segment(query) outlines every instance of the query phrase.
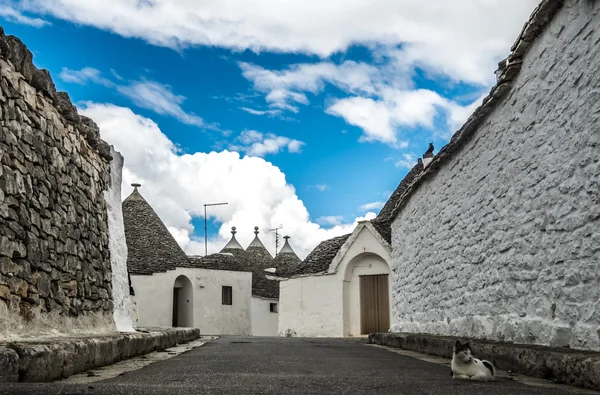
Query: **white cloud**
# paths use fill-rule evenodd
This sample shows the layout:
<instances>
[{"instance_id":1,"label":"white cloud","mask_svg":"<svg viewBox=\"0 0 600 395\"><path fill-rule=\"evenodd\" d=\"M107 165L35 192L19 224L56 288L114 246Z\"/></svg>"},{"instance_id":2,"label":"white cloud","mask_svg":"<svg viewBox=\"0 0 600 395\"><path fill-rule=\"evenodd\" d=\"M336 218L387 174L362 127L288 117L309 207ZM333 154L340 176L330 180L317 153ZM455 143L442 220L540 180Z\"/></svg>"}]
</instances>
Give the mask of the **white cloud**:
<instances>
[{"instance_id":1,"label":"white cloud","mask_svg":"<svg viewBox=\"0 0 600 395\"><path fill-rule=\"evenodd\" d=\"M364 134L361 138L362 141L378 141L389 144L398 148L406 148L408 144L407 140L398 141L398 135L402 136L402 128L424 127L431 130L435 129L434 120L436 116L443 115L446 119L447 128L442 132L435 132L447 138L464 122L481 100L467 106L462 106L444 97L433 91L425 89L405 90L386 88L381 91L381 95L376 99L364 97L350 97L337 100L326 109L327 113L344 118L347 123L357 126L363 129Z\"/></svg>"},{"instance_id":2,"label":"white cloud","mask_svg":"<svg viewBox=\"0 0 600 395\"><path fill-rule=\"evenodd\" d=\"M323 216L316 219L316 222L323 225L335 226L336 225L341 225L343 221L343 217L341 216Z\"/></svg>"},{"instance_id":3,"label":"white cloud","mask_svg":"<svg viewBox=\"0 0 600 395\"><path fill-rule=\"evenodd\" d=\"M330 189L329 185L325 184L317 184L313 185L310 185L306 188L314 188L321 192L323 192L329 189Z\"/></svg>"},{"instance_id":4,"label":"white cloud","mask_svg":"<svg viewBox=\"0 0 600 395\"><path fill-rule=\"evenodd\" d=\"M395 165L398 167L402 167L404 168L411 169L415 166L417 162L417 158L414 155L410 154L403 154L401 159L397 161L396 161Z\"/></svg>"},{"instance_id":5,"label":"white cloud","mask_svg":"<svg viewBox=\"0 0 600 395\"><path fill-rule=\"evenodd\" d=\"M291 65L287 70L268 70L250 63L240 62L239 65L245 78L252 82L255 90L266 94L265 98L271 107L294 112L299 112L298 104L305 105L309 103L306 93L317 94L323 91L327 83L331 84L347 92L359 94L372 94L389 83L387 72L372 65L350 61L344 61L340 65L330 62L323 62ZM409 80L405 80L403 84L409 84ZM398 79L397 75L394 80Z\"/></svg>"},{"instance_id":6,"label":"white cloud","mask_svg":"<svg viewBox=\"0 0 600 395\"><path fill-rule=\"evenodd\" d=\"M74 83L84 85L90 82L103 85L110 88L115 88L119 93L132 101L137 106L153 111L158 114L170 116L185 124L213 129L217 129L215 126L206 124L202 118L194 114L184 111L181 106L186 99L185 96L175 94L170 86L157 82L144 79L137 81L129 81L127 84L123 83L117 84L102 76L102 72L96 68L86 67L80 70L72 70L67 68L63 68L59 76L64 82ZM121 81L124 79L111 69L110 72L117 80Z\"/></svg>"},{"instance_id":7,"label":"white cloud","mask_svg":"<svg viewBox=\"0 0 600 395\"><path fill-rule=\"evenodd\" d=\"M256 115L265 115L274 116L279 114L282 112L279 110L258 110L246 107L240 107L240 109L251 114Z\"/></svg>"},{"instance_id":8,"label":"white cloud","mask_svg":"<svg viewBox=\"0 0 600 395\"><path fill-rule=\"evenodd\" d=\"M441 72L453 78L472 81L490 81L487 73L506 52L528 16L539 0L465 0L458 2L443 0L358 0L350 2L343 0L291 0L283 2L264 0L238 0L233 7L230 2L215 0L178 0L145 2L116 0L28 0L17 5L23 9L41 15L48 14L58 18L111 31L126 37L139 37L153 44L179 49L196 45L209 45L244 50L287 52L303 52L326 57L337 51L343 51L353 44L375 44L389 48L401 44L400 56L406 61L423 67L434 72Z\"/></svg>"},{"instance_id":9,"label":"white cloud","mask_svg":"<svg viewBox=\"0 0 600 395\"><path fill-rule=\"evenodd\" d=\"M11 22L27 25L39 28L46 26L51 25L51 23L42 19L38 18L32 18L22 14L21 12L13 8L4 5L0 5L0 16Z\"/></svg>"},{"instance_id":10,"label":"white cloud","mask_svg":"<svg viewBox=\"0 0 600 395\"><path fill-rule=\"evenodd\" d=\"M129 109L108 104L85 103L79 112L96 120L100 128L102 137L125 156L125 168L123 174L123 197L128 196L132 189L129 185L134 182L142 183L140 191L165 223L183 248L189 253L202 254L204 250L202 236L199 240L193 237L194 228L191 221L194 216L203 216L203 204L209 202L229 202L226 206L215 207L209 211L209 216L223 223L217 236L211 237L209 244L209 253L219 251L229 238L231 225L238 228L237 239L245 246L253 239L253 226L260 226L262 240L270 251L274 251L274 238L265 234L266 230L283 224L282 233L290 235L293 247L302 259L322 240L351 232L358 220L374 218L374 213L368 213L351 223L341 224L325 229L310 221L308 211L296 194L293 186L287 183L285 175L277 167L261 158L249 156L241 157L238 153L229 151L186 154L181 154L153 121L138 115Z\"/></svg>"},{"instance_id":11,"label":"white cloud","mask_svg":"<svg viewBox=\"0 0 600 395\"><path fill-rule=\"evenodd\" d=\"M126 86L119 86L117 89L121 94L129 98L137 106L151 110L159 114L172 116L181 122L190 125L201 127L207 126L202 118L192 113L185 112L181 106L186 99L183 95L175 95L170 86L156 82L143 79L145 80L135 81Z\"/></svg>"},{"instance_id":12,"label":"white cloud","mask_svg":"<svg viewBox=\"0 0 600 395\"><path fill-rule=\"evenodd\" d=\"M79 70L73 70L63 67L59 75L62 80L66 82L79 84L84 85L90 82L103 85L109 87L113 87L116 85L109 80L103 77L101 71L97 69L89 67L84 68Z\"/></svg>"},{"instance_id":13,"label":"white cloud","mask_svg":"<svg viewBox=\"0 0 600 395\"><path fill-rule=\"evenodd\" d=\"M361 210L365 211L374 210L378 210L382 208L385 204L385 202L378 201L376 202L372 202L364 204L360 206Z\"/></svg>"},{"instance_id":14,"label":"white cloud","mask_svg":"<svg viewBox=\"0 0 600 395\"><path fill-rule=\"evenodd\" d=\"M359 140L365 142L381 142L399 148L407 148L408 142L403 137L402 128L422 127L434 130L434 119L439 115L446 116L448 129L456 128L458 123L465 120L472 110L472 106L462 106L429 89L412 89L409 69L391 61L378 68L364 63L346 61L340 64L325 62L306 64L296 64L282 70L268 70L258 66L246 63L240 63L243 76L253 83L254 90L265 94L265 99L271 108L281 111L287 110L296 113L300 111L299 105L309 104L308 94L316 95L324 90L326 85L330 84L353 96L335 99L324 110L329 114L343 118L349 124L363 129L363 134ZM450 130L445 130L437 134L447 135Z\"/></svg>"},{"instance_id":15,"label":"white cloud","mask_svg":"<svg viewBox=\"0 0 600 395\"><path fill-rule=\"evenodd\" d=\"M243 130L236 139L237 143L230 145L229 149L236 151L244 152L248 155L261 157L270 154L275 154L285 149L290 153L300 153L302 146L306 144L301 141L282 136L278 136L273 134L266 134L253 130Z\"/></svg>"}]
</instances>

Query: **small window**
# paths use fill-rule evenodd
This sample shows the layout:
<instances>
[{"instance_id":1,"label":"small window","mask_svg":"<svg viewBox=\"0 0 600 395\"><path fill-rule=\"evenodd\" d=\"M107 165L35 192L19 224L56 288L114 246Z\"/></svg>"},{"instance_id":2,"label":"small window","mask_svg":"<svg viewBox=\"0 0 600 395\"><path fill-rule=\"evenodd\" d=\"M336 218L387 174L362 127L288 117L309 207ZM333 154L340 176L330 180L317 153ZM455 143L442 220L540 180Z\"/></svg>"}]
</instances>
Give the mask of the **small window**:
<instances>
[{"instance_id":1,"label":"small window","mask_svg":"<svg viewBox=\"0 0 600 395\"><path fill-rule=\"evenodd\" d=\"M278 311L277 307L277 303L270 303L270 312L275 313L279 312Z\"/></svg>"},{"instance_id":2,"label":"small window","mask_svg":"<svg viewBox=\"0 0 600 395\"><path fill-rule=\"evenodd\" d=\"M232 287L230 286L223 286L222 289L222 304L225 305L232 305Z\"/></svg>"}]
</instances>

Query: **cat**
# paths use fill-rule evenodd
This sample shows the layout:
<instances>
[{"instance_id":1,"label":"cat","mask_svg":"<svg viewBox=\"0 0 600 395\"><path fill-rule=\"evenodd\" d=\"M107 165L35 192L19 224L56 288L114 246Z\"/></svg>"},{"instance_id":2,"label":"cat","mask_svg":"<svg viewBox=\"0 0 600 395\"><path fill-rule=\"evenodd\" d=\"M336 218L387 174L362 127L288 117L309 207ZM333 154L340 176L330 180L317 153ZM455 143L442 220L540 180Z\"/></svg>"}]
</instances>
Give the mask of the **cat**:
<instances>
[{"instance_id":1,"label":"cat","mask_svg":"<svg viewBox=\"0 0 600 395\"><path fill-rule=\"evenodd\" d=\"M453 348L453 356L451 364L451 374L453 378L480 381L495 381L495 368L492 363L486 360L481 360L473 357L469 342L462 344L457 339Z\"/></svg>"}]
</instances>

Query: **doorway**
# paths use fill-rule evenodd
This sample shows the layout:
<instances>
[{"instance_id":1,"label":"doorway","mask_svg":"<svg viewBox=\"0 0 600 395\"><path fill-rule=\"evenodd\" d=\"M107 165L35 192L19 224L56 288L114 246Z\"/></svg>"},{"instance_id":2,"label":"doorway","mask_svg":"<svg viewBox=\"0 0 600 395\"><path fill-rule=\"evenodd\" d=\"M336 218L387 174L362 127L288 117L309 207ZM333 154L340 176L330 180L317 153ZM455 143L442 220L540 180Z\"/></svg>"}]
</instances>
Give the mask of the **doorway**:
<instances>
[{"instance_id":1,"label":"doorway","mask_svg":"<svg viewBox=\"0 0 600 395\"><path fill-rule=\"evenodd\" d=\"M361 328L361 334L367 334L377 332L387 332L390 327L389 283L389 274L380 274L378 275L360 275L360 306Z\"/></svg>"},{"instance_id":2,"label":"doorway","mask_svg":"<svg viewBox=\"0 0 600 395\"><path fill-rule=\"evenodd\" d=\"M173 299L172 322L172 327L193 327L193 294L191 281L185 276L181 275L175 280L173 288Z\"/></svg>"}]
</instances>

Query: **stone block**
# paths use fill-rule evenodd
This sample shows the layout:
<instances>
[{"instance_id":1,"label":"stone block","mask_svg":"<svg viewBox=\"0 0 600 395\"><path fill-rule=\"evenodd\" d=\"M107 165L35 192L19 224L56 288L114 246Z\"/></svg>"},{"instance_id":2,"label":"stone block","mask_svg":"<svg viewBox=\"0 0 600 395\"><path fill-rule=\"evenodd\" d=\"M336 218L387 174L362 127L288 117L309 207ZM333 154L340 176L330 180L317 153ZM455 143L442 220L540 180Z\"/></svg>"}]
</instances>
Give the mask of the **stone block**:
<instances>
[{"instance_id":1,"label":"stone block","mask_svg":"<svg viewBox=\"0 0 600 395\"><path fill-rule=\"evenodd\" d=\"M0 346L0 383L5 382L19 382L19 358L17 353L12 349Z\"/></svg>"},{"instance_id":2,"label":"stone block","mask_svg":"<svg viewBox=\"0 0 600 395\"><path fill-rule=\"evenodd\" d=\"M1 298L8 301L9 299L10 301L10 294L11 296L10 288L6 285L0 285L0 298Z\"/></svg>"}]
</instances>

